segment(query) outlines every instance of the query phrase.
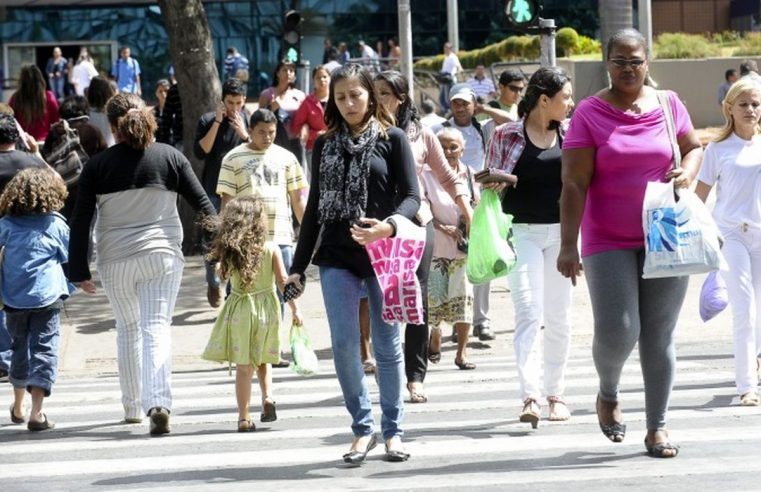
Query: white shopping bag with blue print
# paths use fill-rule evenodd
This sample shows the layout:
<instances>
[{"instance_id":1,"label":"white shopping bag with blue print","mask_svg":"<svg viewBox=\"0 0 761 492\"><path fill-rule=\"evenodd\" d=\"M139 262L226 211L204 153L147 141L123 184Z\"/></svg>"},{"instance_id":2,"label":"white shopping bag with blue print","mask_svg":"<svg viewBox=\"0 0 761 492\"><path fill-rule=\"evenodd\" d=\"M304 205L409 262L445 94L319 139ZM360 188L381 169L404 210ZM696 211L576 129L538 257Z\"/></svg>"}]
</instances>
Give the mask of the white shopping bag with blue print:
<instances>
[{"instance_id":1,"label":"white shopping bag with blue print","mask_svg":"<svg viewBox=\"0 0 761 492\"><path fill-rule=\"evenodd\" d=\"M720 250L722 237L707 207L693 192L687 189L674 189L673 183L648 182L645 195L642 214L646 254L642 278L670 277L709 272L719 270L725 262Z\"/></svg>"}]
</instances>

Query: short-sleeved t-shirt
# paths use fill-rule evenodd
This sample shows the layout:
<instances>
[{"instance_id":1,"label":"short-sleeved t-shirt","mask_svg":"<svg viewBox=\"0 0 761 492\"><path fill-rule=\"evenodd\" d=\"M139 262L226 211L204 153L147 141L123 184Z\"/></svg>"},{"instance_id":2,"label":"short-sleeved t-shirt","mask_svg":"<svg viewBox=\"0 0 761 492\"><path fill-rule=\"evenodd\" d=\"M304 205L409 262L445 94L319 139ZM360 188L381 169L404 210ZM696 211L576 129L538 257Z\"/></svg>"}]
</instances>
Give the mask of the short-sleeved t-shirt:
<instances>
[{"instance_id":1,"label":"short-sleeved t-shirt","mask_svg":"<svg viewBox=\"0 0 761 492\"><path fill-rule=\"evenodd\" d=\"M289 151L273 143L266 151L256 151L249 148L247 144L242 144L232 149L223 159L216 190L217 194L225 194L233 197L244 196L256 196L262 200L267 210L268 218L268 239L280 245L290 245L293 241L293 232L289 192L303 189L308 186L296 157Z\"/></svg>"},{"instance_id":2,"label":"short-sleeved t-shirt","mask_svg":"<svg viewBox=\"0 0 761 492\"><path fill-rule=\"evenodd\" d=\"M614 107L598 96L592 96L580 102L572 118L563 143L563 149L595 148L594 172L588 189L584 213L581 226L582 256L613 250L642 248L644 244L641 212L646 186L649 181L665 181L665 177L673 165L673 153L666 126L663 110L659 107L641 114L630 114ZM667 91L675 122L677 136L682 137L692 130L692 124L686 108L675 93Z\"/></svg>"},{"instance_id":3,"label":"short-sleeved t-shirt","mask_svg":"<svg viewBox=\"0 0 761 492\"><path fill-rule=\"evenodd\" d=\"M755 136L750 142L733 134L721 142L712 142L706 148L701 169L696 179L710 186L716 186L716 202L713 212L715 220L721 231L725 234L743 224L747 224L758 230L761 229L761 137Z\"/></svg>"}]
</instances>

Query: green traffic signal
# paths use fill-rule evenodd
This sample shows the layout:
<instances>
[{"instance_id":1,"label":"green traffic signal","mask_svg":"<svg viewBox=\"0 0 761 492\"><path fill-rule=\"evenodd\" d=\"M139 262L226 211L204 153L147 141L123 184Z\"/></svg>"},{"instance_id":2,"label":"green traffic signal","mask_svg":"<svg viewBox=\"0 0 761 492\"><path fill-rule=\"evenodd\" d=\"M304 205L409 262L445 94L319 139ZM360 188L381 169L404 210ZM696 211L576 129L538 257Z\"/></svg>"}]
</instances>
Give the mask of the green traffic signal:
<instances>
[{"instance_id":1,"label":"green traffic signal","mask_svg":"<svg viewBox=\"0 0 761 492\"><path fill-rule=\"evenodd\" d=\"M538 20L539 6L537 0L508 0L506 6L505 12L510 23L517 27L525 27L533 24Z\"/></svg>"}]
</instances>

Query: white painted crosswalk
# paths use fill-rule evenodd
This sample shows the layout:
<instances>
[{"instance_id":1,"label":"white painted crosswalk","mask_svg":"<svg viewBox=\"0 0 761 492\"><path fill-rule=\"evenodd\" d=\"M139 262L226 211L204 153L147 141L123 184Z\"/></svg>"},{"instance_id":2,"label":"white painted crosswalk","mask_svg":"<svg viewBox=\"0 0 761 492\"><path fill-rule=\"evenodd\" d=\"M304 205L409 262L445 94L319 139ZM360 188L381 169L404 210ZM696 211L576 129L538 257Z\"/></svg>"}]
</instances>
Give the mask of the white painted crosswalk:
<instances>
[{"instance_id":1,"label":"white painted crosswalk","mask_svg":"<svg viewBox=\"0 0 761 492\"><path fill-rule=\"evenodd\" d=\"M710 490L712 484L756 476L761 469L761 409L738 406L729 359L718 365L689 357L679 361L669 417L670 436L683 447L678 459L657 460L646 457L642 440L645 434L642 383L637 361L633 359L623 373L621 400L629 432L623 444L609 443L599 431L593 405L597 381L591 358L578 353L569 363L566 400L574 415L569 422L541 422L536 431L516 419L520 409L514 357L484 355L473 349L472 360L479 365L475 371L460 371L447 358L430 370L426 386L429 403L406 406L405 440L412 457L407 463L386 463L380 446L362 467L349 467L340 461L351 440L348 418L330 360L321 361L321 375L307 379L283 370L275 370L274 386L279 418L275 423L259 424L256 433L237 433L234 380L224 368L174 374L172 433L164 438L149 438L146 423L138 425L123 424L118 379L114 376L61 379L44 410L58 424L54 431L36 434L9 422L7 409L0 417L0 490L125 490L156 489L208 490L212 488L274 490L526 490L609 490L641 484L679 485L678 489ZM11 403L10 385L0 385L0 401ZM377 387L370 379L373 400L377 404ZM258 386L254 383L254 402L258 401ZM251 415L259 416L256 404Z\"/></svg>"}]
</instances>

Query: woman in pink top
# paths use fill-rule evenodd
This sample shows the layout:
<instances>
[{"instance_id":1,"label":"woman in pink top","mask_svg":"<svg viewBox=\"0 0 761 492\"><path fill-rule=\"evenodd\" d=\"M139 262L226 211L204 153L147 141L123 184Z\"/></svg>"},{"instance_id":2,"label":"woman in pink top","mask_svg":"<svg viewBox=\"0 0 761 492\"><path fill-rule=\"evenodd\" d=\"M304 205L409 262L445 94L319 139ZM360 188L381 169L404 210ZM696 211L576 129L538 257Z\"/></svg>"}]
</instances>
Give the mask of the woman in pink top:
<instances>
[{"instance_id":1,"label":"woman in pink top","mask_svg":"<svg viewBox=\"0 0 761 492\"><path fill-rule=\"evenodd\" d=\"M282 60L277 64L273 77L273 86L262 91L259 98L259 107L270 109L278 118L277 132L275 143L292 152L301 164L304 160L304 149L301 143L298 133L292 133L291 123L294 115L306 97L303 91L295 88L295 65L290 60Z\"/></svg>"},{"instance_id":2,"label":"woman in pink top","mask_svg":"<svg viewBox=\"0 0 761 492\"><path fill-rule=\"evenodd\" d=\"M26 65L21 68L18 88L11 98L9 104L14 110L16 119L24 130L38 141L45 141L51 125L59 120L58 103L54 94L46 89L45 80L39 68L34 65Z\"/></svg>"},{"instance_id":3,"label":"woman in pink top","mask_svg":"<svg viewBox=\"0 0 761 492\"><path fill-rule=\"evenodd\" d=\"M421 176L425 165L432 170L441 185L457 205L469 225L472 214L472 209L469 202L470 198L467 182L459 177L452 169L448 163L438 140L431 130L421 125L415 104L409 96L409 83L403 75L396 71L385 71L375 76L375 88L380 101L390 113L395 116L396 125L407 133L416 163L419 187L422 191ZM428 345L429 336L427 319L425 323L420 325L407 325L405 332L405 366L410 398L413 403L421 403L427 401L423 386L429 359L437 363L440 359L440 348L430 349ZM425 194L421 192L421 205L417 215L417 221L422 225L427 227L426 246L417 274L423 291L423 301L427 304L427 291L428 277L434 246L434 237L433 216ZM425 309L427 318L429 309L426 304Z\"/></svg>"},{"instance_id":4,"label":"woman in pink top","mask_svg":"<svg viewBox=\"0 0 761 492\"><path fill-rule=\"evenodd\" d=\"M679 448L669 440L666 428L666 415L675 369L674 329L687 287L688 277L676 277L645 280L641 278L644 259L644 239L641 221L641 210L647 181L674 181L677 187L688 187L697 174L702 158L702 150L686 109L674 92L668 92L682 159L681 169L673 170L673 155L663 112L655 90L645 84L648 69L646 42L638 30L624 29L614 34L608 44L608 70L612 85L580 103L573 116L563 144L561 210L561 247L557 263L559 271L574 283L581 270L577 241L581 224L583 262L595 320L593 355L600 382L596 406L600 429L612 442L622 442L626 431L618 401L619 383L624 363L638 341L644 383L647 432L645 446L650 456L665 458L676 457Z\"/></svg>"},{"instance_id":5,"label":"woman in pink top","mask_svg":"<svg viewBox=\"0 0 761 492\"><path fill-rule=\"evenodd\" d=\"M322 65L318 65L312 72L314 87L313 92L306 97L294 114L291 125L291 134L300 136L302 144L306 147L306 178L310 179L312 148L317 137L325 132L327 128L324 119L324 112L329 96L330 72Z\"/></svg>"}]
</instances>

